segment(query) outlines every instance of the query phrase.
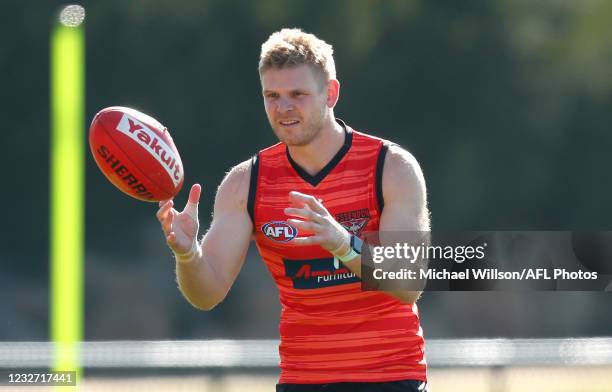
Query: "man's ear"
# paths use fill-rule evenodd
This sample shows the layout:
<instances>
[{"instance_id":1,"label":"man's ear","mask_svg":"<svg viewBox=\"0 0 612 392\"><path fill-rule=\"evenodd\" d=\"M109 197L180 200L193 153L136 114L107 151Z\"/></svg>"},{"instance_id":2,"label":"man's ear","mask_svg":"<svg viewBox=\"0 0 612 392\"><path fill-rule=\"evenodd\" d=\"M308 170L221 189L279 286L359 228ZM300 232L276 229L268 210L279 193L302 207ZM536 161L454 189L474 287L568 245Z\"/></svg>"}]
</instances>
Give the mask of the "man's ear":
<instances>
[{"instance_id":1,"label":"man's ear","mask_svg":"<svg viewBox=\"0 0 612 392\"><path fill-rule=\"evenodd\" d=\"M340 86L339 81L335 79L332 79L328 81L327 88L327 99L326 103L329 108L334 108L337 103L339 98L339 94Z\"/></svg>"}]
</instances>

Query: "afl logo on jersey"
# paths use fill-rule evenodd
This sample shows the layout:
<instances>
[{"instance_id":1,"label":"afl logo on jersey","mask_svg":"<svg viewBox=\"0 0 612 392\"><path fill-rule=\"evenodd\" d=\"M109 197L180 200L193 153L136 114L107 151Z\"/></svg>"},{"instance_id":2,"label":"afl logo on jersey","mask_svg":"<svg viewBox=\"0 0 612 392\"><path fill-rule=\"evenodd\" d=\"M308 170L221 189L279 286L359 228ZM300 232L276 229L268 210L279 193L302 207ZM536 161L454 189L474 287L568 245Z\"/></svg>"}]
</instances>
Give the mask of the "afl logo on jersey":
<instances>
[{"instance_id":1,"label":"afl logo on jersey","mask_svg":"<svg viewBox=\"0 0 612 392\"><path fill-rule=\"evenodd\" d=\"M263 225L261 229L265 236L277 242L286 242L290 241L297 236L297 229L284 221L272 221Z\"/></svg>"}]
</instances>

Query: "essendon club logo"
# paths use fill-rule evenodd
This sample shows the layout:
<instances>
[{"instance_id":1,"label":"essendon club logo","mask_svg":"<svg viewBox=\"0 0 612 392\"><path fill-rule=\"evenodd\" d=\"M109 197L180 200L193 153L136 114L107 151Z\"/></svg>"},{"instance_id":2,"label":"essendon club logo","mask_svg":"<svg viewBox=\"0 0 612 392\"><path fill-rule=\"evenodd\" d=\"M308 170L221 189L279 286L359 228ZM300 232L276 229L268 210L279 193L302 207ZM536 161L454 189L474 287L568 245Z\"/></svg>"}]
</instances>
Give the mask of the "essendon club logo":
<instances>
[{"instance_id":1,"label":"essendon club logo","mask_svg":"<svg viewBox=\"0 0 612 392\"><path fill-rule=\"evenodd\" d=\"M286 242L290 241L297 236L298 232L296 228L284 221L273 221L267 223L263 225L261 229L265 236L275 241L280 242Z\"/></svg>"},{"instance_id":2,"label":"essendon club logo","mask_svg":"<svg viewBox=\"0 0 612 392\"><path fill-rule=\"evenodd\" d=\"M341 225L352 234L356 236L360 237L363 230L367 225L371 217L368 208L357 210L336 214L335 218Z\"/></svg>"},{"instance_id":3,"label":"essendon club logo","mask_svg":"<svg viewBox=\"0 0 612 392\"><path fill-rule=\"evenodd\" d=\"M312 289L321 288L357 282L360 282L359 278L346 267L336 268L334 265L334 258L324 258L320 259L298 260L291 260L283 259L286 276L291 278L293 282L293 287L297 289Z\"/></svg>"}]
</instances>

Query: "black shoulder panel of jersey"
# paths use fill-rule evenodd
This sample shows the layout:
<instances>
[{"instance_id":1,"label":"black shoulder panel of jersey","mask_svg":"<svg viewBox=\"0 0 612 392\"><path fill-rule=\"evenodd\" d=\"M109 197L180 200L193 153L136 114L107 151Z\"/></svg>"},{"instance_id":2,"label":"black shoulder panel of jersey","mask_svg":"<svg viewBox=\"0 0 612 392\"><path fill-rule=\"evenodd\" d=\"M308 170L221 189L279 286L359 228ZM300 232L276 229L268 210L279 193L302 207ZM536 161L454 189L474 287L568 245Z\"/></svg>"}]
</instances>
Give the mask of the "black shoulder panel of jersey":
<instances>
[{"instance_id":1,"label":"black shoulder panel of jersey","mask_svg":"<svg viewBox=\"0 0 612 392\"><path fill-rule=\"evenodd\" d=\"M380 149L377 160L376 167L376 193L378 202L379 212L382 213L384 206L383 186L382 181L385 158L390 144L388 142L384 142Z\"/></svg>"},{"instance_id":2,"label":"black shoulder panel of jersey","mask_svg":"<svg viewBox=\"0 0 612 392\"><path fill-rule=\"evenodd\" d=\"M255 208L255 203L257 187L258 178L259 160L258 154L257 154L251 158L251 170L249 188L247 204L247 210L250 217L255 226L255 218L254 214Z\"/></svg>"}]
</instances>

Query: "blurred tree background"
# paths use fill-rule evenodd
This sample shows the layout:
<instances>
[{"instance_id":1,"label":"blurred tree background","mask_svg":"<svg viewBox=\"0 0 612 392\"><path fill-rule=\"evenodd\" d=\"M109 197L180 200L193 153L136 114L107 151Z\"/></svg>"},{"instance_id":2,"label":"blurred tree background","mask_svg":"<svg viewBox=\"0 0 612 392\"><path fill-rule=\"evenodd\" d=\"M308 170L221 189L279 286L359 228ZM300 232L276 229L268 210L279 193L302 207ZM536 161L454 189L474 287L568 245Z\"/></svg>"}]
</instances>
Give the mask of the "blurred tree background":
<instances>
[{"instance_id":1,"label":"blurred tree background","mask_svg":"<svg viewBox=\"0 0 612 392\"><path fill-rule=\"evenodd\" d=\"M87 120L104 107L118 105L134 107L167 124L181 153L186 171L185 188L197 181L204 185L201 215L203 229L207 227L216 187L230 167L276 141L265 119L257 69L260 46L270 33L284 27L301 27L333 44L342 94L335 113L354 127L399 142L417 157L426 175L434 229L533 230L610 229L612 185L610 178L612 135L609 129L612 118L612 2L604 0L474 0L462 2L447 0L293 0L227 1L112 0L85 1L87 46ZM156 206L130 199L108 184L88 154L87 158L86 339L164 339L229 337L240 338L276 337L279 309L276 288L254 250L226 301L206 314L191 308L176 289L172 260L155 219ZM0 251L0 340L46 340L48 336L49 64L49 32L61 2L2 0L0 4L0 100L3 118L2 160L6 179L0 199L3 209L2 247ZM609 293L520 292L444 293L427 292L419 303L426 337L609 335L612 330L612 302ZM176 200L182 206L187 192L183 191Z\"/></svg>"}]
</instances>

